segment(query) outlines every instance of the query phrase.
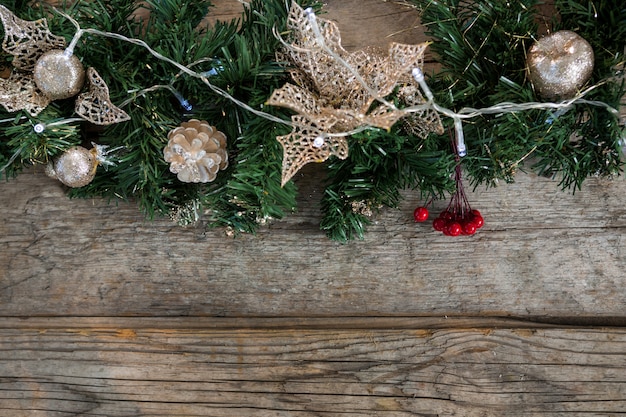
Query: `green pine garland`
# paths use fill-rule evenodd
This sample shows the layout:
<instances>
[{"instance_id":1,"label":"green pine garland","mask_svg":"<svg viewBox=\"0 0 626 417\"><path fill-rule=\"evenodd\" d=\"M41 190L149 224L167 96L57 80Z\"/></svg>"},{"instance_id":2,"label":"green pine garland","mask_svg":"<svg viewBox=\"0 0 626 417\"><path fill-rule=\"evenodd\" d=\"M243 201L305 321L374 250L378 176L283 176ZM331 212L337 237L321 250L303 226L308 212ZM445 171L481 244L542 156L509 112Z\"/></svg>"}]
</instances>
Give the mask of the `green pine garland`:
<instances>
[{"instance_id":1,"label":"green pine garland","mask_svg":"<svg viewBox=\"0 0 626 417\"><path fill-rule=\"evenodd\" d=\"M540 101L526 75L526 52L538 37L537 0L523 0L514 2L490 1L471 2L456 0L412 0L422 13L422 22L434 40L431 48L444 68L428 80L440 104L458 111L462 107L483 108L506 102L520 103ZM590 176L610 176L621 172L621 127L617 116L600 107L576 103L575 108L563 113L550 110L535 110L477 117L464 125L469 155L462 162L474 184L495 184L498 180L513 181L515 172L525 166L521 162L532 161L529 165L543 175L559 176L562 187L577 189ZM610 1L560 0L556 2L557 18L551 24L551 31L567 29L577 32L593 46L596 56L594 72L589 84L602 84L584 98L603 102L618 110L625 91L623 80L624 47L626 43L626 7Z\"/></svg>"},{"instance_id":2,"label":"green pine garland","mask_svg":"<svg viewBox=\"0 0 626 417\"><path fill-rule=\"evenodd\" d=\"M148 216L176 214L181 223L191 223L202 210L210 210L212 225L231 227L235 231L253 232L259 226L259 219L278 218L295 209L296 189L294 185L280 186L281 148L274 138L287 129L242 109L231 101L215 93L200 80L181 73L169 63L156 59L140 46L100 36L85 34L74 51L86 66L93 66L107 82L113 103L130 102L124 109L130 115L130 121L110 126L96 132L88 132L84 122L64 124L39 134L33 132L33 125L39 123L49 124L72 116L73 99L55 102L33 119L25 114L11 115L0 109L0 118L15 118L14 123L0 123L0 135L8 139L0 142L5 175L12 178L25 164L45 163L71 146L92 141L120 149L115 155L114 166L100 168L94 181L85 187L69 190L72 197L134 198ZM125 0L112 0L105 2L76 2L61 9L82 26L141 39L157 52L198 72L206 72L210 82L253 108L281 115L281 110L262 108L266 98L286 80L285 69L274 61L279 43L272 31L284 27L288 10L284 0L252 1L240 19L198 29L201 19L211 12L205 0L152 0L147 2L151 12L146 22L131 18L138 6ZM209 121L228 136L231 169L219 174L216 181L208 184L186 184L178 181L162 158L169 131L191 117ZM19 18L31 21L46 15L51 32L71 40L76 29L66 18L43 7L35 9L17 1L7 5ZM191 113L185 110L178 99L188 100L193 106ZM148 87L164 85L172 87L143 92Z\"/></svg>"},{"instance_id":3,"label":"green pine garland","mask_svg":"<svg viewBox=\"0 0 626 417\"><path fill-rule=\"evenodd\" d=\"M112 147L113 166L99 168L95 179L89 185L69 191L70 196L135 199L146 216L170 215L184 225L202 216L210 226L226 227L234 232L253 232L268 219L279 219L296 209L297 187L291 182L281 187L282 149L275 136L287 134L290 128L245 109L207 87L202 80L179 71L173 64L155 58L139 45L85 33L75 51L86 66L94 66L109 86L112 102L123 105L131 120L96 130L82 122L53 124L73 118L73 99L55 101L34 119L23 111L12 115L0 107L0 174L10 179L29 164L44 164L74 145L95 142ZM289 121L290 111L264 105L271 93L288 80L287 70L274 58L280 44L273 31L284 31L289 4L283 0L252 0L240 19L197 29L203 17L213 9L205 0L148 0L151 13L145 23L132 18L138 6L126 0L112 0L105 2L74 2L61 9L84 27L140 39L163 56L206 75L208 81L250 107ZM422 20L433 41L431 47L443 68L426 79L439 104L455 111L464 107L483 108L505 102L521 103L539 101L525 73L525 54L537 37L536 0L470 2L458 0L410 0L422 11ZM463 124L469 154L461 162L474 185L514 180L515 172L527 165L544 175L560 175L562 187L578 188L588 176L617 174L621 171L621 128L618 118L603 108L578 103L568 112L536 110L476 117ZM343 161L333 158L327 163L321 227L333 240L344 241L363 237L374 211L382 207L398 207L404 189L415 189L424 199L441 198L454 187L455 158L450 148L451 119L443 118L447 133L421 139L412 135L400 122L389 131L370 129L349 137L349 157ZM558 19L551 23L553 30L568 29L578 32L593 45L597 60L591 83L599 86L586 97L619 109L625 90L622 80L623 48L626 43L626 8L608 0L587 1L557 0ZM184 184L171 174L162 154L170 130L192 117L208 121L228 136L229 168L209 184ZM71 40L77 30L68 19L43 7L33 7L17 0L3 3L19 17L31 21L46 16L51 32ZM42 133L35 133L32 127L40 122L50 126ZM2 54L0 63L9 68L11 57ZM194 107L187 109L185 99Z\"/></svg>"},{"instance_id":4,"label":"green pine garland","mask_svg":"<svg viewBox=\"0 0 626 417\"><path fill-rule=\"evenodd\" d=\"M341 241L363 238L366 226L370 223L372 215L379 207L397 207L401 200L401 189L418 189L424 200L435 197L442 197L444 191L452 189L453 183L449 176L455 161L449 152L439 149L438 139L433 136L424 140L408 134L400 127L395 127L389 132L379 129L371 130L355 135L351 139L349 158L342 160L335 159L328 166L328 182L322 201L322 210L324 215L320 225L331 239Z\"/></svg>"}]
</instances>

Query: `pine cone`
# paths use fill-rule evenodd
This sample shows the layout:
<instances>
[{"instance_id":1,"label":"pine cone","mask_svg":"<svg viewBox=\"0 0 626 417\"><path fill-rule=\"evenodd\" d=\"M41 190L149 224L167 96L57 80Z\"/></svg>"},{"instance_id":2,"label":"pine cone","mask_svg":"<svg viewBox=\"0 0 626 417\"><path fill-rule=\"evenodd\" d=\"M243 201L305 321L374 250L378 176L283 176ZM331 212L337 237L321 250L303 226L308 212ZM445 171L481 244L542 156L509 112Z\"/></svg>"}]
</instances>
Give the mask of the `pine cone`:
<instances>
[{"instance_id":1,"label":"pine cone","mask_svg":"<svg viewBox=\"0 0 626 417\"><path fill-rule=\"evenodd\" d=\"M169 132L168 137L169 141L163 152L165 161L170 163L170 171L176 174L179 180L183 182L211 182L215 180L218 171L226 169L228 165L228 157L226 147L226 136L205 121L200 121L196 119L192 119Z\"/></svg>"}]
</instances>

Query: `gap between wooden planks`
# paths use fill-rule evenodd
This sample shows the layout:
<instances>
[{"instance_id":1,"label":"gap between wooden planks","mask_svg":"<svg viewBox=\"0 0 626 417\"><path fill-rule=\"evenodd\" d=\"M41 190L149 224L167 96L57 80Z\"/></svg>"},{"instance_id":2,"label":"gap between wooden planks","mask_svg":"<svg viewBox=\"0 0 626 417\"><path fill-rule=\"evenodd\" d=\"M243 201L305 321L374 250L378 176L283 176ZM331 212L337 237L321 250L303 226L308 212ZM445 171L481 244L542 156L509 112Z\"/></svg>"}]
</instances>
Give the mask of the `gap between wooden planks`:
<instances>
[{"instance_id":1,"label":"gap between wooden planks","mask_svg":"<svg viewBox=\"0 0 626 417\"><path fill-rule=\"evenodd\" d=\"M322 317L206 317L198 316L190 317L152 316L142 317L70 316L48 317L44 316L22 317L1 317L0 329L48 330L89 329L110 331L123 329L133 331L144 329L161 330L198 330L202 331L221 330L312 330L328 329L341 330L396 330L419 329L426 331L448 329L486 331L496 329L585 329L591 326L606 329L625 327L625 317L597 318L593 317L581 318L572 321L565 318L496 317L457 315L440 317L426 316L344 316Z\"/></svg>"}]
</instances>

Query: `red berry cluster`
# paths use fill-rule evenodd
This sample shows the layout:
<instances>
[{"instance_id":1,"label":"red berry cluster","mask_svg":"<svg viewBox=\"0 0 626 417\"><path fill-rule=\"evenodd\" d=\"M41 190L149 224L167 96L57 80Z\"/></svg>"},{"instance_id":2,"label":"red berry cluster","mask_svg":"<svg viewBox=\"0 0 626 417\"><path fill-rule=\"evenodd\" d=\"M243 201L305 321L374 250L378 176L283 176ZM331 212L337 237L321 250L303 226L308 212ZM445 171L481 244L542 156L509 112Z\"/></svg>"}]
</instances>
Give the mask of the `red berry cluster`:
<instances>
[{"instance_id":1,"label":"red berry cluster","mask_svg":"<svg viewBox=\"0 0 626 417\"><path fill-rule=\"evenodd\" d=\"M479 211L471 208L463 187L461 166L458 163L455 168L455 177L456 189L452 196L448 206L433 222L433 228L437 231L443 232L443 234L448 236L471 235L475 234L484 224L484 219ZM414 211L413 215L416 222L423 222L428 219L429 213L427 208L431 201L425 206L417 207Z\"/></svg>"},{"instance_id":2,"label":"red berry cluster","mask_svg":"<svg viewBox=\"0 0 626 417\"><path fill-rule=\"evenodd\" d=\"M472 235L484 225L484 220L481 214L478 210L473 210L457 212L446 209L433 222L433 228L437 231L443 232L443 234L449 236L468 235Z\"/></svg>"}]
</instances>

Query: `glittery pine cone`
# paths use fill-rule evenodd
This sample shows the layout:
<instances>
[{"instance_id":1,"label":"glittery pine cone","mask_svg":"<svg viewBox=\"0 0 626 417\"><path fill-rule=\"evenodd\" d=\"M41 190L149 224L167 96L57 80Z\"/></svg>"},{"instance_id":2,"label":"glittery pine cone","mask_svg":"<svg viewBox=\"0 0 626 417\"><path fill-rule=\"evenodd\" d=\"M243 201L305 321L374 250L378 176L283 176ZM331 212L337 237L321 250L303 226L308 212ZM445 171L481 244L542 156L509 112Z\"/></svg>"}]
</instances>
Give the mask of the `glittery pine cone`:
<instances>
[{"instance_id":1,"label":"glittery pine cone","mask_svg":"<svg viewBox=\"0 0 626 417\"><path fill-rule=\"evenodd\" d=\"M177 174L179 181L197 183L214 181L219 170L225 170L228 165L228 157L226 147L226 136L205 121L200 121L196 119L192 119L169 132L168 137L169 141L163 152L165 161L170 163L170 172Z\"/></svg>"}]
</instances>

